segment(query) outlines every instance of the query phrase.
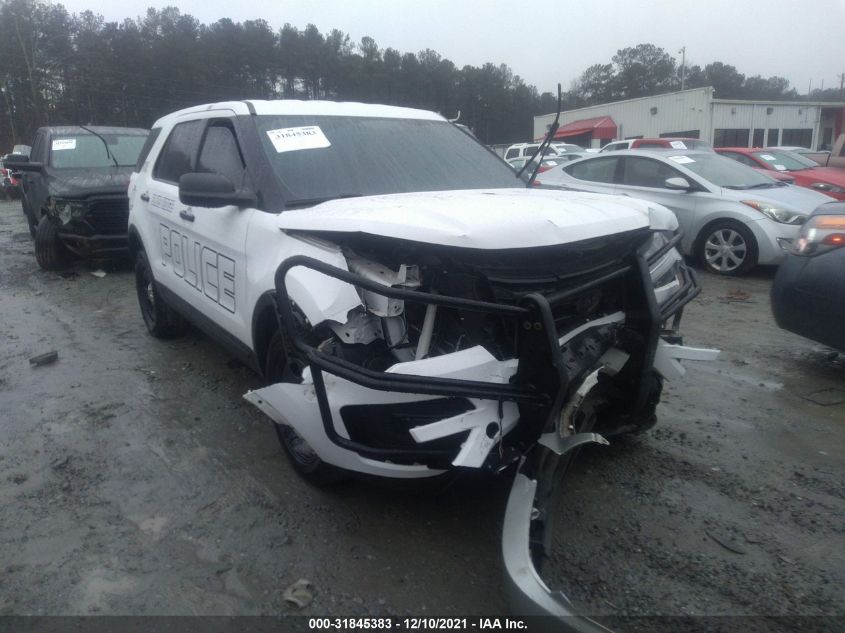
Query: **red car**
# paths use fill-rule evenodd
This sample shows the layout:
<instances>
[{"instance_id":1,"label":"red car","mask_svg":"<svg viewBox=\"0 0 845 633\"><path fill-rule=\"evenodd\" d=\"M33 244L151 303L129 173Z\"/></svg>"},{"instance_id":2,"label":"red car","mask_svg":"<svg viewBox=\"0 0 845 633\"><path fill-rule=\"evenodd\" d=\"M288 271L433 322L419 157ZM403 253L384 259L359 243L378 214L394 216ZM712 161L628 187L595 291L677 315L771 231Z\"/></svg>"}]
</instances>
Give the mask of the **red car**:
<instances>
[{"instance_id":1,"label":"red car","mask_svg":"<svg viewBox=\"0 0 845 633\"><path fill-rule=\"evenodd\" d=\"M0 199L16 199L20 197L20 181L17 175L13 175L11 171L3 167L1 162L0 164Z\"/></svg>"},{"instance_id":2,"label":"red car","mask_svg":"<svg viewBox=\"0 0 845 633\"><path fill-rule=\"evenodd\" d=\"M714 150L722 155L728 157L746 165L759 169L764 169L772 175L785 172L794 177L796 185L807 187L828 195L839 200L845 200L845 170L820 166L815 162L800 155L792 152L770 148L745 148L727 147Z\"/></svg>"}]
</instances>

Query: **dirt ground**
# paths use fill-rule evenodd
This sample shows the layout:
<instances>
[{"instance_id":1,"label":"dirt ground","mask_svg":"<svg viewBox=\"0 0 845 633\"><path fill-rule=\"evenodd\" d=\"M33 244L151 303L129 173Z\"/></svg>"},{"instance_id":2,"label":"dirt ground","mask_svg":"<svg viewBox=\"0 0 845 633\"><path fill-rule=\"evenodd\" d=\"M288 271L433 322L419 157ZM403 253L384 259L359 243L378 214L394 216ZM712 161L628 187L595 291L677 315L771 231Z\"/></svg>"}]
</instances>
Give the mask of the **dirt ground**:
<instances>
[{"instance_id":1,"label":"dirt ground","mask_svg":"<svg viewBox=\"0 0 845 633\"><path fill-rule=\"evenodd\" d=\"M147 336L138 309L129 267L109 264L99 279L85 263L64 274L39 271L19 203L0 203L0 453L0 614L120 614L505 615L499 532L509 481L479 477L437 495L389 490L357 481L329 491L312 488L299 479L284 460L269 422L240 397L259 380L197 332L168 343ZM660 424L648 434L583 452L568 481L554 557L543 574L585 611L598 615L786 615L845 616L845 359L816 344L776 329L768 305L771 271L741 280L703 276L704 294L687 309L683 328L688 344L721 348L717 362L689 364L686 379L669 385L659 410ZM314 585L314 601L301 611L283 601L283 589L302 577ZM59 361L33 369L28 358L55 349Z\"/></svg>"}]
</instances>

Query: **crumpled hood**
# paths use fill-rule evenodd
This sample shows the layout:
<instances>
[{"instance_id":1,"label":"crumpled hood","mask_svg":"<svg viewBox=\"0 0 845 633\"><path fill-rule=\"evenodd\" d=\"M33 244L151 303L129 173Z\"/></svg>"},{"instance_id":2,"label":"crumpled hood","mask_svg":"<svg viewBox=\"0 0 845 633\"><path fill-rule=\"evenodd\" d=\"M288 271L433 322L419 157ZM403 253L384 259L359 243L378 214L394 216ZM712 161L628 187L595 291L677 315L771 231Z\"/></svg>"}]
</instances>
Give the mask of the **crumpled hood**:
<instances>
[{"instance_id":1,"label":"crumpled hood","mask_svg":"<svg viewBox=\"0 0 845 633\"><path fill-rule=\"evenodd\" d=\"M47 169L47 179L50 196L61 198L85 198L92 195L127 194L130 176L133 168L129 166L103 169Z\"/></svg>"},{"instance_id":2,"label":"crumpled hood","mask_svg":"<svg viewBox=\"0 0 845 633\"><path fill-rule=\"evenodd\" d=\"M656 229L673 229L678 226L674 215L666 208L656 204L621 196L555 190L514 188L510 189L443 191L397 194L332 200L310 208L286 211L278 215L278 225L283 230L362 233L449 246L483 249L506 249L557 245L649 227Z\"/></svg>"}]
</instances>

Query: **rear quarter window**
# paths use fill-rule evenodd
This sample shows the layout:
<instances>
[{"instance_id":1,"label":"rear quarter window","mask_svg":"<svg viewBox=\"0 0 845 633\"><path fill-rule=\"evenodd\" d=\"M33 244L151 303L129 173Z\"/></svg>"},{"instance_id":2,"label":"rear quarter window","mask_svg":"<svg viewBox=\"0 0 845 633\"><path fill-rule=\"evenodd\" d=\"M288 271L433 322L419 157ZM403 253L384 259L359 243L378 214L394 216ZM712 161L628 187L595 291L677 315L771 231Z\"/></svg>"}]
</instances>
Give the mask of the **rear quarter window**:
<instances>
[{"instance_id":1,"label":"rear quarter window","mask_svg":"<svg viewBox=\"0 0 845 633\"><path fill-rule=\"evenodd\" d=\"M133 172L139 172L147 158L154 144L161 132L161 128L153 128L148 135L144 144L142 147Z\"/></svg>"}]
</instances>

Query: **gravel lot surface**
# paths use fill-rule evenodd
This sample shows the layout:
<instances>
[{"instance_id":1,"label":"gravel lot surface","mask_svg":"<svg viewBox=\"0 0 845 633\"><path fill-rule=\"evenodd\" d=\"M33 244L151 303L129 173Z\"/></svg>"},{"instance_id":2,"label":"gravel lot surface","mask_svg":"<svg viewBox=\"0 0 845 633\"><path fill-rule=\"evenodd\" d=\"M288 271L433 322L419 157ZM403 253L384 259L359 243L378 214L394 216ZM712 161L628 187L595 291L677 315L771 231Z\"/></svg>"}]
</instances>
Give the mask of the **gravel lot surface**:
<instances>
[{"instance_id":1,"label":"gravel lot surface","mask_svg":"<svg viewBox=\"0 0 845 633\"><path fill-rule=\"evenodd\" d=\"M137 307L133 277L127 265L80 263L63 275L39 271L19 203L0 203L0 418L0 614L328 614L505 615L499 536L509 481L477 476L436 495L353 482L329 491L312 488L298 478L283 458L269 421L240 398L259 379L198 333L165 343L147 336ZM543 573L550 585L563 589L581 609L601 617L659 615L756 615L845 616L845 357L775 327L768 304L771 271L740 280L703 276L704 294L685 311L685 343L722 349L715 363L689 363L686 379L667 386L657 427L647 434L583 452L567 482L554 556ZM314 587L314 601L301 611L283 600L283 590L301 578ZM662 630L652 620L623 621L620 630ZM58 361L31 368L29 357L56 350ZM739 618L718 621L727 630L746 630ZM108 274L101 278L89 274L100 267Z\"/></svg>"}]
</instances>

